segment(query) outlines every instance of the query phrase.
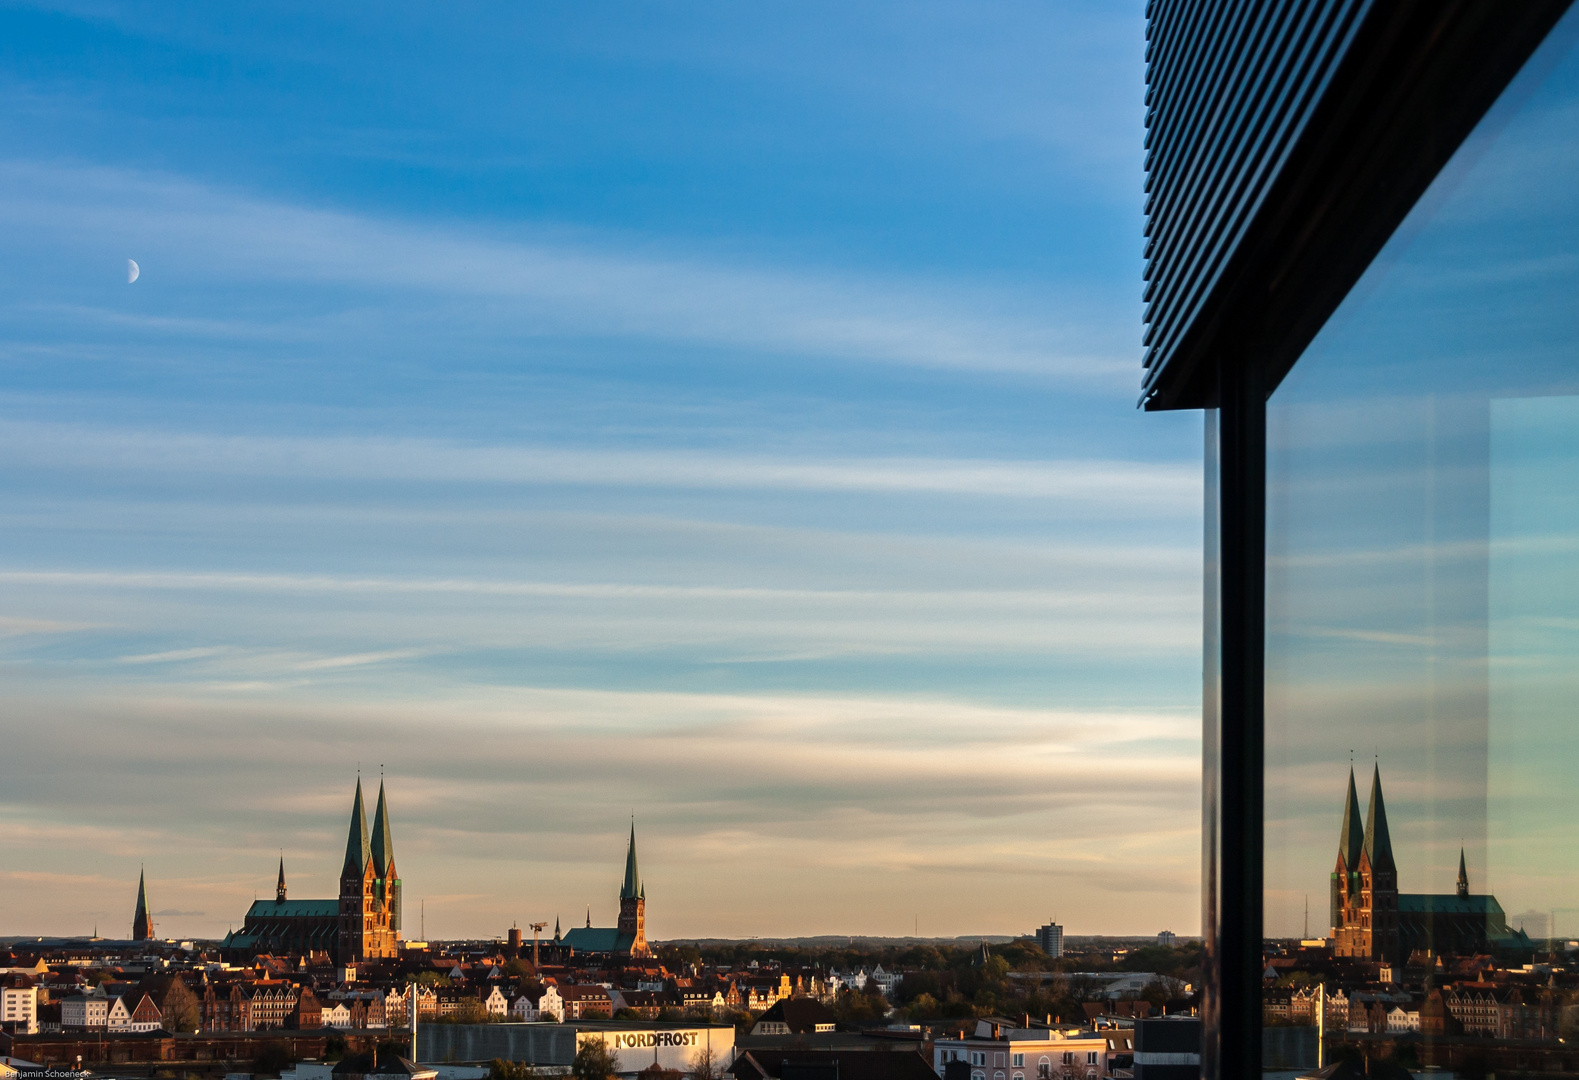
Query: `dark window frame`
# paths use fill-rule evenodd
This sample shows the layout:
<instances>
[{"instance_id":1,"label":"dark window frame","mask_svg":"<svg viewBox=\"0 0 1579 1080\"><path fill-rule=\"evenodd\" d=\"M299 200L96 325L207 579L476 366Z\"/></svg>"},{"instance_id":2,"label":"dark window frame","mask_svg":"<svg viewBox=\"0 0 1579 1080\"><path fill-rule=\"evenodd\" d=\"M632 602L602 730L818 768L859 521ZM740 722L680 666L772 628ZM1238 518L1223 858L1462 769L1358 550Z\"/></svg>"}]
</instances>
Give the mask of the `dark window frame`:
<instances>
[{"instance_id":1,"label":"dark window frame","mask_svg":"<svg viewBox=\"0 0 1579 1080\"><path fill-rule=\"evenodd\" d=\"M1205 943L1202 1073L1205 1080L1259 1078L1262 1063L1261 1010L1264 769L1266 454L1266 400L1431 183L1573 1L1531 0L1512 5L1486 0L1365 0L1346 25L1340 51L1275 167L1259 174L1252 213L1180 332L1148 352L1142 404L1148 410L1207 408L1203 666L1202 930ZM1148 7L1148 80L1165 67L1195 66L1172 97L1148 95L1148 128L1167 130L1170 109L1199 108L1203 93L1228 103L1249 81L1269 78L1252 53L1190 56L1191 45L1241 21L1255 0L1150 0ZM1195 137L1176 124L1166 143L1148 147L1148 172L1163 154L1191 155L1192 199L1200 207L1244 197L1245 176L1231 161L1211 162L1205 124ZM1157 264L1155 240L1147 243L1147 293L1191 288L1191 283L1165 280L1171 266L1196 264L1190 257ZM1310 26L1348 6L1346 0L1295 0ZM1169 211L1153 192L1147 200L1148 230Z\"/></svg>"}]
</instances>

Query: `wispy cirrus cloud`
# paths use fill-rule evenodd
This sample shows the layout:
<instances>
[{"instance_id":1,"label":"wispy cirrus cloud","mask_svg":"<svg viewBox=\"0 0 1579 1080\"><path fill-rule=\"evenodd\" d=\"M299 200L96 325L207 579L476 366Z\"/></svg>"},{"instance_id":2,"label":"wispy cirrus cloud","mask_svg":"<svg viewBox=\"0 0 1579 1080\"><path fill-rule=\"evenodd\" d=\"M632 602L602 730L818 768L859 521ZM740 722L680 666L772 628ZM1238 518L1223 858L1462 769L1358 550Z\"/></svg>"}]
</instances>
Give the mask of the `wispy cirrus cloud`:
<instances>
[{"instance_id":1,"label":"wispy cirrus cloud","mask_svg":"<svg viewBox=\"0 0 1579 1080\"><path fill-rule=\"evenodd\" d=\"M757 356L803 356L1049 377L1112 388L1134 380L1132 345L1091 310L1095 300L1070 283L1056 292L979 284L851 276L850 272L775 269L717 255L666 253L658 246L583 233L497 238L472 227L443 228L266 200L172 176L55 163L14 161L0 165L0 220L19 242L65 244L95 252L111 244L145 253L145 277L192 287L282 285L336 289L294 312L288 322L324 333L334 324L365 334L368 291L378 292L379 322L397 326L419 309L427 321L454 321L467 340L482 336L525 338L571 334L609 339L643 339L743 350ZM109 310L94 315L79 308L71 315L196 336L278 337L279 318L220 320L177 311L131 317Z\"/></svg>"},{"instance_id":2,"label":"wispy cirrus cloud","mask_svg":"<svg viewBox=\"0 0 1579 1080\"><path fill-rule=\"evenodd\" d=\"M1076 509L1099 505L1111 512L1152 515L1200 513L1200 470L1184 463L1092 459L1036 460L865 457L827 458L670 450L633 451L542 446L468 444L454 440L352 436L223 436L208 433L14 421L0 424L0 448L9 468L90 469L101 472L152 471L170 476L221 475L349 480L451 481L478 484L530 484L966 496L983 498L1053 500Z\"/></svg>"}]
</instances>

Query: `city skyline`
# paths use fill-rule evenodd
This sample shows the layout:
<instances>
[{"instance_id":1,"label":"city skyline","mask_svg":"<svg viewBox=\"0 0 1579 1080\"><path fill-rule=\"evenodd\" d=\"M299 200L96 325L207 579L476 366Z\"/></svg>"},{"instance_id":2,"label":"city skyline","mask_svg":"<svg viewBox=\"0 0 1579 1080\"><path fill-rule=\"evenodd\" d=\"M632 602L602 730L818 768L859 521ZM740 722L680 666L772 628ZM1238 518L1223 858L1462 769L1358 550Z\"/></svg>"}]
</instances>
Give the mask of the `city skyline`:
<instances>
[{"instance_id":1,"label":"city skyline","mask_svg":"<svg viewBox=\"0 0 1579 1080\"><path fill-rule=\"evenodd\" d=\"M146 862L140 862L134 891L136 901L134 913L124 918L111 907L91 912L95 921L91 932L59 930L39 934L13 929L0 931L0 938L24 941L30 937L59 938L98 938L108 940L131 940L140 936L162 941L199 938L216 941L229 936L229 931L240 928L242 920L236 912L211 913L181 909L180 905L166 906L174 901L164 893L166 882L156 876L149 882ZM294 862L281 847L271 872L270 886L283 896L288 889L292 901L307 893L335 891L341 871L323 872L320 861L325 867L334 861L332 853L318 852L322 860L309 853ZM576 905L529 911L511 919L508 926L519 928L539 917L567 931L583 925L612 922L620 907L622 899L597 896ZM427 897L413 894L404 912L405 918L399 937L405 941L438 940L504 939L507 928L495 928L492 932L443 936L426 934ZM857 938L930 939L949 941L982 937L1010 938L1030 936L1032 932L1022 928L986 931L924 935L920 933L920 913L915 911L912 915L911 933L865 933L861 932L794 935L799 937L848 936ZM374 847L379 836L388 837L388 820L385 816L385 781L380 777L376 818L383 823L375 831ZM1150 938L1156 932L1137 928L1131 933L1073 933L1068 937L1103 936ZM634 854L635 834L638 822L633 819L627 822L630 833L625 859L628 873ZM227 926L225 934L197 933L190 930L193 925L217 925L215 918ZM707 934L667 935L674 940L706 939L728 935ZM152 919L152 933L143 935L137 930L144 913ZM765 939L791 935L743 934L740 940ZM252 894L253 905L267 896L266 891L255 888ZM99 899L119 898L118 892L107 893ZM612 883L606 891L612 895L620 886ZM130 933L122 933L121 921L132 928ZM645 875L638 886L645 895ZM1035 923L1039 917L1027 916L1026 923ZM360 787L357 792L359 808L361 796ZM150 891L155 899L146 898ZM611 883L615 878L610 868Z\"/></svg>"},{"instance_id":2,"label":"city skyline","mask_svg":"<svg viewBox=\"0 0 1579 1080\"><path fill-rule=\"evenodd\" d=\"M0 220L9 236L0 281L0 666L7 688L0 773L0 933L79 930L122 910L117 890L146 861L172 930L221 937L284 852L315 896L329 880L342 777L383 764L401 791L403 871L446 936L487 935L532 911L604 902L607 860L633 808L644 821L665 936L889 931L1018 932L1050 907L1093 932L1197 928L1202 419L1138 412L1144 18L1141 5L748 9L481 8L447 19L417 5L340 13L109 5L8 8L0 83L20 105L0 121Z\"/></svg>"}]
</instances>

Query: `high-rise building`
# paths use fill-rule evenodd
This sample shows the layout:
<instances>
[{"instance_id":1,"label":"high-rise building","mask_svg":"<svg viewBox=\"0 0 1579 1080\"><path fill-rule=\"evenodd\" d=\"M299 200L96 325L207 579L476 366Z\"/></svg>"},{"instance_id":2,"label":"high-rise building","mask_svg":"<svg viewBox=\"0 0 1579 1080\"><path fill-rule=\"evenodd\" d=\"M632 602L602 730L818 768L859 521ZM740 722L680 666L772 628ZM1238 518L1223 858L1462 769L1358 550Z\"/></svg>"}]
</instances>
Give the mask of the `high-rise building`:
<instances>
[{"instance_id":1,"label":"high-rise building","mask_svg":"<svg viewBox=\"0 0 1579 1080\"><path fill-rule=\"evenodd\" d=\"M1063 956L1063 940L1064 932L1062 926L1051 921L1049 923L1038 928L1035 934L1036 941L1040 948L1051 958L1058 958Z\"/></svg>"}]
</instances>

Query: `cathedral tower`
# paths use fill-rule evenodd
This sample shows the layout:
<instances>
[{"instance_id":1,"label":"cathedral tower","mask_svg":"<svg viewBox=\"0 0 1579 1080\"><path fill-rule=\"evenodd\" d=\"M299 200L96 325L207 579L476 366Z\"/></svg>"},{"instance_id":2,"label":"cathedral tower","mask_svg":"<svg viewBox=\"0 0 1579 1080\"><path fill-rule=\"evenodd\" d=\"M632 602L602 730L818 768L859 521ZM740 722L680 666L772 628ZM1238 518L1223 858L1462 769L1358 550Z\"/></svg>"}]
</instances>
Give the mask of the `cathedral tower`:
<instances>
[{"instance_id":1,"label":"cathedral tower","mask_svg":"<svg viewBox=\"0 0 1579 1080\"><path fill-rule=\"evenodd\" d=\"M396 938L391 919L388 879L379 874L380 862L387 869L393 869L393 853L382 786L378 808L380 818L374 834L383 846L383 852L375 852L369 833L361 786L358 778L351 817L345 859L341 873L338 909L337 960L343 964L369 959L394 957L397 953Z\"/></svg>"},{"instance_id":2,"label":"cathedral tower","mask_svg":"<svg viewBox=\"0 0 1579 1080\"><path fill-rule=\"evenodd\" d=\"M131 936L133 940L143 941L152 939L154 935L154 929L146 898L144 873L140 870L138 893Z\"/></svg>"},{"instance_id":3,"label":"cathedral tower","mask_svg":"<svg viewBox=\"0 0 1579 1080\"><path fill-rule=\"evenodd\" d=\"M1338 928L1343 925L1343 912L1351 896L1358 892L1359 878L1359 864L1364 834L1364 824L1358 809L1358 800L1353 770L1351 766L1341 826L1337 862L1331 878L1330 915L1329 925L1335 937Z\"/></svg>"},{"instance_id":4,"label":"cathedral tower","mask_svg":"<svg viewBox=\"0 0 1579 1080\"><path fill-rule=\"evenodd\" d=\"M1374 769L1371 796L1364 826L1363 840L1354 862L1347 861L1352 849L1345 845L1339 855L1339 868L1348 867L1345 889L1334 926L1335 951L1338 956L1376 960L1398 960L1400 940L1397 870L1393 854L1378 766ZM1353 818L1348 810L1355 805L1352 772L1342 845L1351 843ZM1334 899L1338 899L1337 876L1335 872Z\"/></svg>"},{"instance_id":5,"label":"cathedral tower","mask_svg":"<svg viewBox=\"0 0 1579 1080\"><path fill-rule=\"evenodd\" d=\"M276 891L276 903L284 904L287 899L287 890L283 865L283 856L281 856L278 875Z\"/></svg>"},{"instance_id":6,"label":"cathedral tower","mask_svg":"<svg viewBox=\"0 0 1579 1080\"><path fill-rule=\"evenodd\" d=\"M644 886L640 879L635 845L634 826L632 821L624 879L620 893L620 911L617 927L618 933L632 935L631 956L648 956L649 951L645 934L645 907Z\"/></svg>"},{"instance_id":7,"label":"cathedral tower","mask_svg":"<svg viewBox=\"0 0 1579 1080\"><path fill-rule=\"evenodd\" d=\"M384 785L381 781L371 840L371 847L377 884L376 892L386 911L388 929L392 932L398 932L401 928L401 880L396 869L393 851L392 832L387 807Z\"/></svg>"}]
</instances>

